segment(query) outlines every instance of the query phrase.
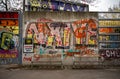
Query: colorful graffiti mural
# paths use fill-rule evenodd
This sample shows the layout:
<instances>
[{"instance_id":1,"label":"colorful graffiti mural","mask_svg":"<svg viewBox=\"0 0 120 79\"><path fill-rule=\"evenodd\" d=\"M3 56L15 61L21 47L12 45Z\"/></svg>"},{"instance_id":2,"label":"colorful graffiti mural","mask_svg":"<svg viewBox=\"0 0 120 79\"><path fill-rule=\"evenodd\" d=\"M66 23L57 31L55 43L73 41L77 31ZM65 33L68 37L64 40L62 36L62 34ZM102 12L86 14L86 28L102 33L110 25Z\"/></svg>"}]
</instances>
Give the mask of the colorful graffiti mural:
<instances>
[{"instance_id":1,"label":"colorful graffiti mural","mask_svg":"<svg viewBox=\"0 0 120 79\"><path fill-rule=\"evenodd\" d=\"M96 43L97 39L96 41L97 33L96 29L97 31L97 26L95 20L91 19L85 19L77 21L72 24L73 29L76 39L76 44L88 44L95 45L97 42Z\"/></svg>"},{"instance_id":2,"label":"colorful graffiti mural","mask_svg":"<svg viewBox=\"0 0 120 79\"><path fill-rule=\"evenodd\" d=\"M55 45L56 43L56 48L60 48L64 47L62 48L69 46L70 32L70 25L68 24L56 22L55 24L55 22L51 23L43 23L38 22L34 23L29 23L28 28L27 26L26 37L30 38L34 37L34 43L42 44L46 44L46 46L49 46L47 47L52 46L53 46L54 42L56 42ZM66 37L63 39L61 39L61 35L62 36ZM60 31L64 32L64 34L61 34Z\"/></svg>"},{"instance_id":3,"label":"colorful graffiti mural","mask_svg":"<svg viewBox=\"0 0 120 79\"><path fill-rule=\"evenodd\" d=\"M102 12L104 13L99 13L99 19L100 17L99 26L98 32L99 34L99 52L101 56L103 56L106 61L108 60L114 62L113 64L119 64L120 52L120 40L119 42L120 38L120 24L119 17L119 13L114 13L110 12L110 13L105 12L107 13Z\"/></svg>"},{"instance_id":4,"label":"colorful graffiti mural","mask_svg":"<svg viewBox=\"0 0 120 79\"><path fill-rule=\"evenodd\" d=\"M54 41L56 41L56 46L69 46L71 29L73 29L73 33L75 36L77 41L76 40L76 44L81 44L83 44L81 41L78 40L82 39L85 39L87 37L88 39L82 41L85 41L84 44L96 44L96 38L97 34L96 36L97 32L96 31L97 27L96 23L93 19L87 20L85 19L83 23L82 22L81 24L82 20L80 20L81 22L77 21L80 23L75 22L72 24L72 28L69 26L71 26L70 23L65 24L67 23L54 22L48 23L33 22L28 24L27 26L26 37L30 38L34 37L35 38L34 43L45 44L45 40L47 40L46 44L48 45L46 46L52 46ZM64 37L64 39L61 39L61 37ZM49 37L45 38L47 34L47 36ZM86 36L88 35L89 37ZM78 41L80 42L78 43L78 42Z\"/></svg>"},{"instance_id":5,"label":"colorful graffiti mural","mask_svg":"<svg viewBox=\"0 0 120 79\"><path fill-rule=\"evenodd\" d=\"M31 56L33 62L35 61L39 62L38 61L55 61L69 61L69 57L71 61L73 57L77 55L84 56L91 56L95 57L99 55L97 47L98 49L97 32L97 27L98 25L96 13L89 14L87 13L82 16L83 12L82 14L75 12L77 13L72 13L72 14L68 12L63 13L55 12L45 13L47 12L39 13L38 11L37 16L35 12L31 12L29 13L25 12L24 22L24 26L23 31L24 29L23 36L23 40L26 41L26 39L31 40L31 43L27 44L25 42L22 49L27 49L25 50L23 52L23 58L23 62L30 62ZM65 13L66 14L70 16L70 18L66 17ZM63 17L63 19L61 19L58 17ZM29 51L30 50L32 50L33 48L33 52ZM26 47L24 47L25 45L29 45ZM28 15L28 14L31 16L30 18ZM90 16L91 17L86 17L86 16ZM25 54L27 54L27 56L24 55ZM26 51L26 50L29 50L27 52ZM29 59L27 60L26 60L25 59ZM24 60L24 56L25 58Z\"/></svg>"},{"instance_id":6,"label":"colorful graffiti mural","mask_svg":"<svg viewBox=\"0 0 120 79\"><path fill-rule=\"evenodd\" d=\"M34 41L30 44L33 44L33 57L34 61L38 61L42 59L43 58L48 58L52 56L56 56L56 58L65 58L65 59L69 56L73 56L74 54L89 55L95 55L99 54L93 49L96 49L97 43L97 24L96 20L92 19L83 19L71 23L69 22L55 22L52 20L47 20L50 22L39 20L39 22L30 22L26 23L26 26L25 35L24 39L30 39ZM31 52L27 52L28 53L32 53ZM73 37L70 36L73 35ZM73 39L73 40L70 39L74 38ZM31 49L29 46L28 49L30 48ZM24 51L25 54L26 52ZM52 50L52 54L51 52Z\"/></svg>"},{"instance_id":7,"label":"colorful graffiti mural","mask_svg":"<svg viewBox=\"0 0 120 79\"><path fill-rule=\"evenodd\" d=\"M25 0L26 2L25 1L26 11L39 11L44 10L57 11L61 10L66 11L70 11L79 12L84 11L88 11L88 5L84 4L77 4L79 5L76 4L66 3L59 1L54 1L42 0L44 1L40 0L41 1L37 0L28 0L30 1Z\"/></svg>"},{"instance_id":8,"label":"colorful graffiti mural","mask_svg":"<svg viewBox=\"0 0 120 79\"><path fill-rule=\"evenodd\" d=\"M4 60L11 59L12 62L14 60L12 59L17 59L18 57L18 55L19 51L18 53L19 49L19 32L18 17L18 13L16 12L10 12L12 13L8 12L1 12L0 15L0 19L1 17L0 22L0 60ZM6 64L7 64L7 62L3 63Z\"/></svg>"}]
</instances>

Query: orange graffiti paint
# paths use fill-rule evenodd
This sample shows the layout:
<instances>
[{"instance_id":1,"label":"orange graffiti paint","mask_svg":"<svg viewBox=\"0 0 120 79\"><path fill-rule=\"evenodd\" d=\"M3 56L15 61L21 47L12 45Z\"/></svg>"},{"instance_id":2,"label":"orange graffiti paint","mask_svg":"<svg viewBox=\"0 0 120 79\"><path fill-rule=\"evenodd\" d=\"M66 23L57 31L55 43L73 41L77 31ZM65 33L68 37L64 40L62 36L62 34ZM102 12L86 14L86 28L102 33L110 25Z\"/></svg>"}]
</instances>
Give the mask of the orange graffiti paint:
<instances>
[{"instance_id":1,"label":"orange graffiti paint","mask_svg":"<svg viewBox=\"0 0 120 79\"><path fill-rule=\"evenodd\" d=\"M112 33L114 30L111 28L100 28L100 32L103 33Z\"/></svg>"},{"instance_id":2,"label":"orange graffiti paint","mask_svg":"<svg viewBox=\"0 0 120 79\"><path fill-rule=\"evenodd\" d=\"M18 26L18 20L0 20L0 26Z\"/></svg>"},{"instance_id":3,"label":"orange graffiti paint","mask_svg":"<svg viewBox=\"0 0 120 79\"><path fill-rule=\"evenodd\" d=\"M93 29L96 29L97 28L97 24L96 26L95 20L91 19L88 21L88 23L89 27Z\"/></svg>"},{"instance_id":4,"label":"orange graffiti paint","mask_svg":"<svg viewBox=\"0 0 120 79\"><path fill-rule=\"evenodd\" d=\"M38 29L38 32L41 33L42 32L43 34L44 24L42 23L38 23L38 27L37 25Z\"/></svg>"},{"instance_id":5,"label":"orange graffiti paint","mask_svg":"<svg viewBox=\"0 0 120 79\"><path fill-rule=\"evenodd\" d=\"M78 38L82 38L86 36L86 33L83 31L87 28L83 27L79 27L81 28L77 28L75 31L75 36Z\"/></svg>"}]
</instances>

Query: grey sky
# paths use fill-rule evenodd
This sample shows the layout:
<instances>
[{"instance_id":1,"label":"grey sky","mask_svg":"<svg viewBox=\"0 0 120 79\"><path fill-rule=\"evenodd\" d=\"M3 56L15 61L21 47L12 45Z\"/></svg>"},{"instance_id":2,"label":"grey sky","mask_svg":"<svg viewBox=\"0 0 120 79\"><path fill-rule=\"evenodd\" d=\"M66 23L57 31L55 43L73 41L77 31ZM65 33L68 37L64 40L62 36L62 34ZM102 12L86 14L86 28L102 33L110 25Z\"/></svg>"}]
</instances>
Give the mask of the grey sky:
<instances>
[{"instance_id":1,"label":"grey sky","mask_svg":"<svg viewBox=\"0 0 120 79\"><path fill-rule=\"evenodd\" d=\"M108 11L109 6L110 7L113 7L113 5L119 6L118 5L120 1L120 0L98 0L97 4L94 4L94 6L92 5L89 6L89 10L92 11Z\"/></svg>"}]
</instances>

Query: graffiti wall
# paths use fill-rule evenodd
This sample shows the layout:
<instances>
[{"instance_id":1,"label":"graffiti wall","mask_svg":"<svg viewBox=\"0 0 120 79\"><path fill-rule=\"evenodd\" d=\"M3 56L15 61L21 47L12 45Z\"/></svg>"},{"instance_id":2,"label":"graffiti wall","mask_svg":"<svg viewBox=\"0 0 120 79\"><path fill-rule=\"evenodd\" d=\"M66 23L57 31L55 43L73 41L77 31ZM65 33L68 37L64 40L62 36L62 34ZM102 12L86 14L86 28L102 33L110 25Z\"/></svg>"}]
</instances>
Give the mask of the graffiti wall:
<instances>
[{"instance_id":1,"label":"graffiti wall","mask_svg":"<svg viewBox=\"0 0 120 79\"><path fill-rule=\"evenodd\" d=\"M18 17L19 16L18 12L0 12L0 64L6 64L19 62L17 61L19 52L18 50L20 49L18 49L19 47L19 32Z\"/></svg>"},{"instance_id":2,"label":"graffiti wall","mask_svg":"<svg viewBox=\"0 0 120 79\"><path fill-rule=\"evenodd\" d=\"M40 11L44 10L55 11L61 11L59 10L66 11L70 11L79 12L88 11L89 9L88 10L88 5L84 4L77 4L73 3L75 4L60 1L50 0L25 0L25 11Z\"/></svg>"},{"instance_id":3,"label":"graffiti wall","mask_svg":"<svg viewBox=\"0 0 120 79\"><path fill-rule=\"evenodd\" d=\"M98 32L99 38L99 53L104 59L104 60L103 64L110 65L120 65L120 19L119 21L120 17L120 13L119 12L113 13L115 12L102 12L98 14L99 16L99 27L98 31L100 32Z\"/></svg>"},{"instance_id":4,"label":"graffiti wall","mask_svg":"<svg viewBox=\"0 0 120 79\"><path fill-rule=\"evenodd\" d=\"M23 0L0 0L0 11L18 11L18 10L22 11L23 9Z\"/></svg>"},{"instance_id":5,"label":"graffiti wall","mask_svg":"<svg viewBox=\"0 0 120 79\"><path fill-rule=\"evenodd\" d=\"M112 13L114 12L109 13L105 12L107 13L99 13L99 20L100 18L99 25L99 49L100 47L99 53L105 58L110 58L108 59L112 58L114 59L116 58L120 58L120 40L119 42L120 38L120 19L119 21L120 17L120 13Z\"/></svg>"},{"instance_id":6,"label":"graffiti wall","mask_svg":"<svg viewBox=\"0 0 120 79\"><path fill-rule=\"evenodd\" d=\"M97 49L97 14L95 13L79 13L61 12L48 12L50 13L44 12L37 12L39 13L31 12L25 12L24 17L24 27L23 38L24 42L23 49L24 49L23 54L23 63L29 62L33 60L36 61L42 60L42 58L47 58L52 55L54 57L59 58L65 60L67 56L72 56L73 54L90 55L94 55L98 54Z\"/></svg>"}]
</instances>

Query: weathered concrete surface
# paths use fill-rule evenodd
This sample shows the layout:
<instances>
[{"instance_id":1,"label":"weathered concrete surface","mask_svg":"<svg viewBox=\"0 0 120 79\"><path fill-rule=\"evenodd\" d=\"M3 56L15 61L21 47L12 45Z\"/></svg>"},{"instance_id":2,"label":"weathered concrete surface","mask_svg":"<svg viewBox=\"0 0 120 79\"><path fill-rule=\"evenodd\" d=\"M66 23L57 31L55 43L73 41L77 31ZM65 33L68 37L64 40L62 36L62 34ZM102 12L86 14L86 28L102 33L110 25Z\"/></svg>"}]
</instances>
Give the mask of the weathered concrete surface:
<instances>
[{"instance_id":1,"label":"weathered concrete surface","mask_svg":"<svg viewBox=\"0 0 120 79\"><path fill-rule=\"evenodd\" d=\"M98 69L94 70L96 69L92 70L93 69L86 70L88 69L84 70L86 69L82 70L83 69L79 70L73 70L69 69L59 70L28 70L18 69L8 70L4 69L0 69L0 79L120 79L120 69Z\"/></svg>"}]
</instances>

